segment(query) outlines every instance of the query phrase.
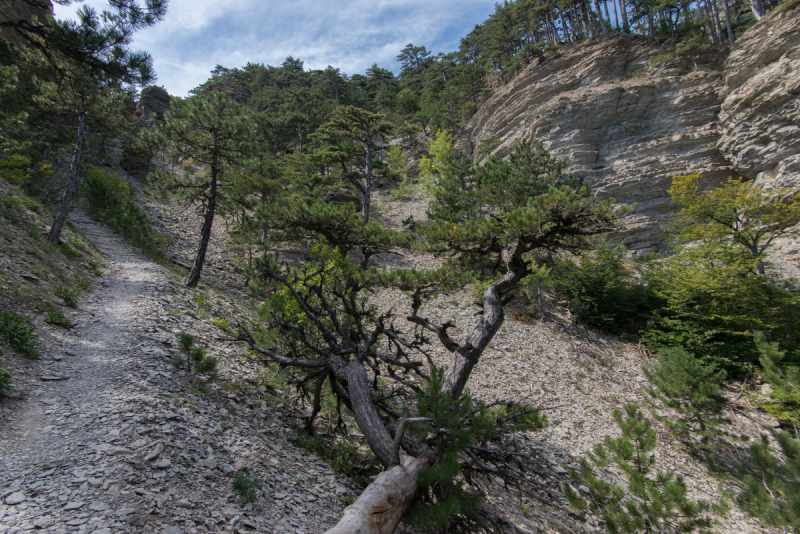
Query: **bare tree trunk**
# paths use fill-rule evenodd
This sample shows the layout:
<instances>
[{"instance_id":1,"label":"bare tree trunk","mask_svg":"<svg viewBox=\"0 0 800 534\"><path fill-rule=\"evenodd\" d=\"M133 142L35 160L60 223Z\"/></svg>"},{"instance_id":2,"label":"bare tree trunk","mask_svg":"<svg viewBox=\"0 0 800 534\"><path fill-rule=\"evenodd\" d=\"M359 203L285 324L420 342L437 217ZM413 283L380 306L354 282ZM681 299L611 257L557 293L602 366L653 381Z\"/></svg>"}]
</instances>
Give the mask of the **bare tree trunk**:
<instances>
[{"instance_id":1,"label":"bare tree trunk","mask_svg":"<svg viewBox=\"0 0 800 534\"><path fill-rule=\"evenodd\" d=\"M567 42L571 42L571 40L569 37L568 29L565 20L564 16L564 12L565 11L561 10L560 15L562 27L562 30L564 34L564 37Z\"/></svg>"},{"instance_id":2,"label":"bare tree trunk","mask_svg":"<svg viewBox=\"0 0 800 534\"><path fill-rule=\"evenodd\" d=\"M104 132L101 136L101 139L97 154L96 161L100 162L104 148L107 136Z\"/></svg>"},{"instance_id":3,"label":"bare tree trunk","mask_svg":"<svg viewBox=\"0 0 800 534\"><path fill-rule=\"evenodd\" d=\"M67 218L73 195L77 186L77 177L83 141L85 122L86 89L84 89L81 95L78 119L77 137L71 165L69 177L59 210L55 218L48 236L49 240L53 242L59 242L60 235Z\"/></svg>"},{"instance_id":4,"label":"bare tree trunk","mask_svg":"<svg viewBox=\"0 0 800 534\"><path fill-rule=\"evenodd\" d=\"M765 9L761 0L750 0L750 6L753 13L756 19L760 21L763 17L765 13Z\"/></svg>"},{"instance_id":5,"label":"bare tree trunk","mask_svg":"<svg viewBox=\"0 0 800 534\"><path fill-rule=\"evenodd\" d=\"M417 479L419 472L430 464L427 458L415 458L407 455L402 464L383 472L366 489L352 505L346 508L338 524L325 534L392 534L413 500L418 487Z\"/></svg>"},{"instance_id":6,"label":"bare tree trunk","mask_svg":"<svg viewBox=\"0 0 800 534\"><path fill-rule=\"evenodd\" d=\"M460 397L473 369L483 352L499 329L504 320L503 306L501 300L501 291L511 287L527 274L527 270L520 258L522 246L518 243L515 247L508 249L503 253L508 272L500 279L491 284L483 294L483 316L470 333L453 352L452 362L448 369L445 379L445 387L450 390L454 398Z\"/></svg>"},{"instance_id":7,"label":"bare tree trunk","mask_svg":"<svg viewBox=\"0 0 800 534\"><path fill-rule=\"evenodd\" d=\"M719 12L716 0L708 0L712 7L713 13L713 18L716 30L719 40L719 44L724 44L722 29Z\"/></svg>"},{"instance_id":8,"label":"bare tree trunk","mask_svg":"<svg viewBox=\"0 0 800 534\"><path fill-rule=\"evenodd\" d=\"M724 4L726 22L729 41L729 44L733 46L735 39L730 13L730 9L729 5L728 0L723 0Z\"/></svg>"},{"instance_id":9,"label":"bare tree trunk","mask_svg":"<svg viewBox=\"0 0 800 534\"><path fill-rule=\"evenodd\" d=\"M186 283L187 287L194 288L199 282L211 233L215 211L217 196L217 157L215 152L212 157L211 176L209 186L209 193L204 222L201 232L201 240L192 269Z\"/></svg>"},{"instance_id":10,"label":"bare tree trunk","mask_svg":"<svg viewBox=\"0 0 800 534\"><path fill-rule=\"evenodd\" d=\"M608 6L608 1L605 1L603 4L605 10L607 25L606 31L602 33L607 34L612 31L612 23L610 18L610 14ZM598 13L600 13L600 3L599 5L600 0L596 0L597 5Z\"/></svg>"},{"instance_id":11,"label":"bare tree trunk","mask_svg":"<svg viewBox=\"0 0 800 534\"><path fill-rule=\"evenodd\" d=\"M628 21L627 11L625 3L625 0L619 0L620 7L621 11L621 15L623 23L623 29L624 33L629 34L630 32L630 27Z\"/></svg>"}]
</instances>

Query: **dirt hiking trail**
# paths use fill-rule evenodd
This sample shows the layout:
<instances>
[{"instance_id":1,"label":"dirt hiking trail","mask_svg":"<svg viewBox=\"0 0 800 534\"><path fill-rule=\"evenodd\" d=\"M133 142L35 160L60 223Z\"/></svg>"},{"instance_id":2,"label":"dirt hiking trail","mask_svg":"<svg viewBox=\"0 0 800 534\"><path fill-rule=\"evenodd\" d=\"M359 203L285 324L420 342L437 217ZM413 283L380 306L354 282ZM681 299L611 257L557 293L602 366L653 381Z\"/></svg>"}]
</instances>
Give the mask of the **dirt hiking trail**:
<instances>
[{"instance_id":1,"label":"dirt hiking trail","mask_svg":"<svg viewBox=\"0 0 800 534\"><path fill-rule=\"evenodd\" d=\"M107 259L107 270L93 290L80 300L74 328L55 332L56 343L28 368L28 393L23 399L6 401L0 416L0 534L33 530L64 533L161 532L170 534L204 532L322 532L336 523L345 495L358 492L315 456L290 444L283 426L259 394L264 388L241 388L226 394L197 394L185 372L176 370L169 361L179 355L173 341L178 330L192 331L192 320L174 313L175 302L189 293L172 274L127 245L119 236L78 211L69 216L73 224L99 247ZM244 503L233 491L231 477L240 468L261 483L252 502Z\"/></svg>"}]
</instances>

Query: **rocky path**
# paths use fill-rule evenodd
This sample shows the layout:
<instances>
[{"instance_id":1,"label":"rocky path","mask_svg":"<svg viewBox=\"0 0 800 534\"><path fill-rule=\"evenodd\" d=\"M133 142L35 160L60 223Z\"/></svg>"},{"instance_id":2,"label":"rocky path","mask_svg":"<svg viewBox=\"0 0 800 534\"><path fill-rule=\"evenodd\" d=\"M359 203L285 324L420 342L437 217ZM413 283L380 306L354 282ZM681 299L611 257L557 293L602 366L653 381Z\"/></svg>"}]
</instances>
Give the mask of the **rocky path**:
<instances>
[{"instance_id":1,"label":"rocky path","mask_svg":"<svg viewBox=\"0 0 800 534\"><path fill-rule=\"evenodd\" d=\"M136 252L110 231L76 212L70 220L107 255L108 268L99 285L79 303L77 326L55 337L59 341L34 362L18 383L27 393L23 399L6 402L0 414L0 534L28 531L96 533L127 532L191 533L200 532L321 532L332 525L343 507L343 495L356 491L313 454L294 448L286 439L286 430L259 393L264 387L242 388L219 399L192 389L197 383L172 366L174 336L189 318L169 316L175 293L185 291L166 270ZM244 503L232 489L232 474L246 468L249 477L262 482L253 502Z\"/></svg>"}]
</instances>

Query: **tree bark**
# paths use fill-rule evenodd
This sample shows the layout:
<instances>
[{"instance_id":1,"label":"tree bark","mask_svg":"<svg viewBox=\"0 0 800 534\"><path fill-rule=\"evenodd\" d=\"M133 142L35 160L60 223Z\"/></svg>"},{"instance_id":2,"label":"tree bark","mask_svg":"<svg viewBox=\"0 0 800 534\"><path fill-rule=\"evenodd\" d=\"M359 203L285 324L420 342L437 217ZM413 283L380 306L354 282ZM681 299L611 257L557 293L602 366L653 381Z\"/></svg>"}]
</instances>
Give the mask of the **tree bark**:
<instances>
[{"instance_id":1,"label":"tree bark","mask_svg":"<svg viewBox=\"0 0 800 534\"><path fill-rule=\"evenodd\" d=\"M730 9L729 5L728 0L723 0L724 4L728 36L730 45L734 45L735 38L730 13Z\"/></svg>"},{"instance_id":2,"label":"tree bark","mask_svg":"<svg viewBox=\"0 0 800 534\"><path fill-rule=\"evenodd\" d=\"M763 4L760 0L750 0L750 7L755 17L759 22L763 17L765 12Z\"/></svg>"},{"instance_id":3,"label":"tree bark","mask_svg":"<svg viewBox=\"0 0 800 534\"><path fill-rule=\"evenodd\" d=\"M101 159L105 144L107 135L104 133L101 135L101 139L100 144L98 150L96 159L99 163Z\"/></svg>"},{"instance_id":4,"label":"tree bark","mask_svg":"<svg viewBox=\"0 0 800 534\"><path fill-rule=\"evenodd\" d=\"M73 195L77 186L77 177L83 141L86 114L85 110L86 100L85 88L81 94L78 120L77 137L70 169L69 177L59 210L55 218L48 236L49 240L53 242L59 242L60 235L67 218Z\"/></svg>"},{"instance_id":5,"label":"tree bark","mask_svg":"<svg viewBox=\"0 0 800 534\"><path fill-rule=\"evenodd\" d=\"M451 365L448 369L445 379L445 387L451 392L454 400L460 397L473 369L482 354L504 321L504 315L500 292L511 287L528 273L524 263L518 258L521 254L521 243L503 252L504 260L508 267L508 272L500 279L491 284L483 294L483 317L454 352Z\"/></svg>"},{"instance_id":6,"label":"tree bark","mask_svg":"<svg viewBox=\"0 0 800 534\"><path fill-rule=\"evenodd\" d=\"M723 35L722 29L719 12L716 0L708 0L712 7L713 13L713 17L716 30L719 40L719 44L723 44L724 42L722 35Z\"/></svg>"},{"instance_id":7,"label":"tree bark","mask_svg":"<svg viewBox=\"0 0 800 534\"><path fill-rule=\"evenodd\" d=\"M201 232L201 241L196 256L194 264L186 283L187 287L194 288L199 282L211 233L215 211L217 196L217 157L216 152L212 155L211 176L209 185L208 202L206 209L204 223Z\"/></svg>"},{"instance_id":8,"label":"tree bark","mask_svg":"<svg viewBox=\"0 0 800 534\"><path fill-rule=\"evenodd\" d=\"M352 505L346 508L338 524L325 534L392 534L413 500L418 488L417 478L420 471L431 464L427 458L415 458L407 455L402 464L383 472L366 489Z\"/></svg>"},{"instance_id":9,"label":"tree bark","mask_svg":"<svg viewBox=\"0 0 800 534\"><path fill-rule=\"evenodd\" d=\"M344 370L344 377L347 381L348 392L354 417L370 448L382 464L387 467L392 466L392 457L393 441L378 414L370 397L370 393L367 374L363 364L358 360L353 360Z\"/></svg>"},{"instance_id":10,"label":"tree bark","mask_svg":"<svg viewBox=\"0 0 800 534\"><path fill-rule=\"evenodd\" d=\"M630 32L630 28L628 20L627 11L625 3L625 0L619 0L622 22L623 20L623 29L624 33L629 34Z\"/></svg>"}]
</instances>

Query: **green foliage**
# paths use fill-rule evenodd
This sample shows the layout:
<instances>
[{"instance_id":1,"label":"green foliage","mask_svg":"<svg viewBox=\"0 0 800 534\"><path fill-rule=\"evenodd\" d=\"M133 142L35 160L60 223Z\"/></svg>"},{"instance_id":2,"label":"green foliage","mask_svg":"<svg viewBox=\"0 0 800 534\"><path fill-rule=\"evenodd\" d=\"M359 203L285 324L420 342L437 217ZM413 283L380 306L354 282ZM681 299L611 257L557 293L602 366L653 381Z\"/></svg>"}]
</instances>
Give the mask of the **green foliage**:
<instances>
[{"instance_id":1,"label":"green foliage","mask_svg":"<svg viewBox=\"0 0 800 534\"><path fill-rule=\"evenodd\" d=\"M234 490L243 502L250 502L256 500L257 495L257 491L261 486L261 482L258 480L250 476L247 471L243 469L236 472L233 477L232 484Z\"/></svg>"},{"instance_id":2,"label":"green foliage","mask_svg":"<svg viewBox=\"0 0 800 534\"><path fill-rule=\"evenodd\" d=\"M430 425L436 434L436 464L421 471L418 478L420 488L415 501L406 517L409 523L423 526L434 531L440 531L456 522L476 528L480 526L479 520L480 498L464 490L459 456L472 442L484 442L490 440L495 429L485 414L469 418L472 407L469 395L465 395L459 402L455 402L450 392L444 389L444 369L433 366L430 379L426 382L422 392L417 394L417 408L420 416L432 419Z\"/></svg>"},{"instance_id":3,"label":"green foliage","mask_svg":"<svg viewBox=\"0 0 800 534\"><path fill-rule=\"evenodd\" d=\"M418 479L420 487L417 498L406 516L409 523L420 525L434 531L458 529L475 529L480 527L480 496L465 491L460 458L471 445L484 445L495 437L500 426L511 425L518 431L542 429L547 426L547 419L540 411L529 405L511 407L503 405L487 407L483 402L475 406L468 393L456 402L444 387L445 369L432 366L430 376L417 396L417 409L419 417L430 419L431 423L415 423L424 432L433 432L435 441L436 463L420 472Z\"/></svg>"},{"instance_id":4,"label":"green foliage","mask_svg":"<svg viewBox=\"0 0 800 534\"><path fill-rule=\"evenodd\" d=\"M603 444L598 444L588 458L596 467L605 468L612 462L622 471L627 482L627 498L626 491L599 478L586 458L582 459L578 476L590 491L585 499L569 485L564 492L571 505L579 511L600 512L611 534L620 533L652 532L657 533L688 532L709 527L711 522L704 514L710 507L707 503L690 501L686 494L687 489L682 477L659 471L654 471L655 457L652 453L656 445L656 435L649 420L645 418L636 404L626 404L623 411L616 409L613 415L622 435L616 438L606 436Z\"/></svg>"},{"instance_id":5,"label":"green foliage","mask_svg":"<svg viewBox=\"0 0 800 534\"><path fill-rule=\"evenodd\" d=\"M195 371L201 374L212 375L216 373L218 365L218 358L207 355L205 347L196 346L197 337L186 332L181 331L176 334L176 340L180 349L186 356L186 363L187 371L191 372L193 361L195 365ZM174 363L177 368L182 365L177 359Z\"/></svg>"},{"instance_id":6,"label":"green foliage","mask_svg":"<svg viewBox=\"0 0 800 534\"><path fill-rule=\"evenodd\" d=\"M53 287L53 292L55 295L63 300L65 305L71 308L77 308L78 298L80 294L80 290L76 288L71 288L61 284L58 284Z\"/></svg>"},{"instance_id":7,"label":"green foliage","mask_svg":"<svg viewBox=\"0 0 800 534\"><path fill-rule=\"evenodd\" d=\"M150 258L163 264L167 262L165 252L167 241L165 237L153 229L152 223L149 218L131 199L131 190L127 183L114 172L107 170L90 167L85 170L86 178L81 188L81 192L89 203L91 216L108 226L121 235L131 245L141 250Z\"/></svg>"},{"instance_id":8,"label":"green foliage","mask_svg":"<svg viewBox=\"0 0 800 534\"><path fill-rule=\"evenodd\" d=\"M214 326L227 333L231 333L232 329L229 323L225 318L221 317L216 317L213 321Z\"/></svg>"},{"instance_id":9,"label":"green foliage","mask_svg":"<svg viewBox=\"0 0 800 534\"><path fill-rule=\"evenodd\" d=\"M745 489L737 498L738 505L750 515L758 518L770 527L789 527L796 532L800 527L800 440L784 432L774 434L782 453L782 457L777 457L767 435L762 435L760 442L751 446L749 451L753 466L752 472L745 474L743 478Z\"/></svg>"},{"instance_id":10,"label":"green foliage","mask_svg":"<svg viewBox=\"0 0 800 534\"><path fill-rule=\"evenodd\" d=\"M593 326L606 329L623 329L642 320L648 313L657 308L660 303L647 279L637 272L637 267L626 260L623 246L614 247L603 241L593 252L574 259L568 258L558 261L553 268L551 276L553 286L558 294L569 301L570 310L580 321Z\"/></svg>"},{"instance_id":11,"label":"green foliage","mask_svg":"<svg viewBox=\"0 0 800 534\"><path fill-rule=\"evenodd\" d=\"M45 322L57 326L67 329L71 328L73 325L72 323L62 312L51 309L45 310Z\"/></svg>"},{"instance_id":12,"label":"green foliage","mask_svg":"<svg viewBox=\"0 0 800 534\"><path fill-rule=\"evenodd\" d=\"M775 239L795 232L793 227L800 218L800 196L783 191L768 192L743 181L731 179L719 187L702 191L700 174L674 177L670 194L682 206L676 225L676 253L661 262L653 272L652 284L663 303L643 334L643 339L653 349L680 345L704 361L713 362L734 374L741 373L758 360L758 351L751 336L754 331L770 332L786 349L798 347L798 308L800 300L796 292L768 276L769 265L765 258Z\"/></svg>"},{"instance_id":13,"label":"green foliage","mask_svg":"<svg viewBox=\"0 0 800 534\"><path fill-rule=\"evenodd\" d=\"M11 374L8 370L1 366L0 367L0 395L7 395L13 392L12 382L12 378Z\"/></svg>"},{"instance_id":14,"label":"green foliage","mask_svg":"<svg viewBox=\"0 0 800 534\"><path fill-rule=\"evenodd\" d=\"M37 358L39 354L36 341L38 337L34 329L30 324L30 320L11 312L0 312L0 339L11 347L20 354L28 358Z\"/></svg>"},{"instance_id":15,"label":"green foliage","mask_svg":"<svg viewBox=\"0 0 800 534\"><path fill-rule=\"evenodd\" d=\"M333 470L349 477L366 477L377 473L374 458L371 453L365 454L359 444L346 437L332 438L316 434L312 435L301 429L296 429L294 433L294 443L298 446L310 451L329 462Z\"/></svg>"},{"instance_id":16,"label":"green foliage","mask_svg":"<svg viewBox=\"0 0 800 534\"><path fill-rule=\"evenodd\" d=\"M389 171L399 182L391 192L391 195L394 200L409 200L413 198L414 194L414 186L412 178L407 174L406 153L400 146L394 145L388 149L388 163Z\"/></svg>"},{"instance_id":17,"label":"green foliage","mask_svg":"<svg viewBox=\"0 0 800 534\"><path fill-rule=\"evenodd\" d=\"M769 395L770 401L760 405L763 409L784 423L796 425L800 420L800 368L792 365L785 365L784 361L786 356L785 351L781 351L777 342L766 342L766 336L761 332L756 332L753 337L760 354L759 361L761 365L763 379L774 389Z\"/></svg>"},{"instance_id":18,"label":"green foliage","mask_svg":"<svg viewBox=\"0 0 800 534\"><path fill-rule=\"evenodd\" d=\"M95 167L90 167L85 170L85 177L81 185L81 194L85 197L89 204L90 215L102 219L110 210L118 210L131 196L131 190L127 183L115 172Z\"/></svg>"},{"instance_id":19,"label":"green foliage","mask_svg":"<svg viewBox=\"0 0 800 534\"><path fill-rule=\"evenodd\" d=\"M651 370L645 369L645 373L653 385L649 393L663 402L665 406L674 410L680 415L677 421L666 421L667 425L679 435L686 437L690 435L699 435L704 443L718 433L718 425L726 421L722 415L727 400L719 394L719 387L726 377L725 371L716 369L715 364L704 364L681 347L661 349L658 354L658 364Z\"/></svg>"}]
</instances>

